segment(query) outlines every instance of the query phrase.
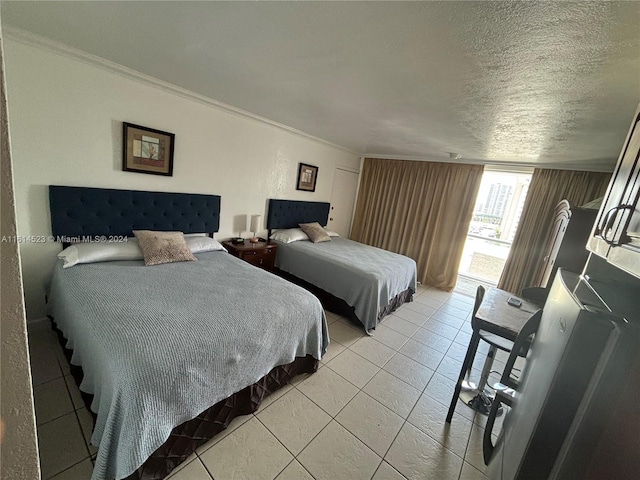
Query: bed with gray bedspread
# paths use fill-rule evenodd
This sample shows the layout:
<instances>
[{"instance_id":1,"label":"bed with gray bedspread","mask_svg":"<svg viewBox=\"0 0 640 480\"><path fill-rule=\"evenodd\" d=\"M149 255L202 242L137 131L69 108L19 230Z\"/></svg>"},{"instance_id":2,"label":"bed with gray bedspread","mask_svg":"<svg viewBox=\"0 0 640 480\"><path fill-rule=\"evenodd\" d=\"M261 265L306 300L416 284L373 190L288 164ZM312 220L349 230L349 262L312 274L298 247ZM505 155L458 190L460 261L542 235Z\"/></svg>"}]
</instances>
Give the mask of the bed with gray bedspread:
<instances>
[{"instance_id":1,"label":"bed with gray bedspread","mask_svg":"<svg viewBox=\"0 0 640 480\"><path fill-rule=\"evenodd\" d=\"M56 266L49 293L49 310L73 351L72 364L82 366L85 375L80 389L94 395L92 410L98 415L91 442L99 447L92 479L125 478L144 462L167 438L174 427L193 418L210 406L260 379L276 366L287 364L308 354L320 360L328 341L324 312L319 301L303 289L219 251L196 254L198 261L145 267L142 261L123 261L80 265L62 270L62 261Z\"/></svg>"},{"instance_id":2,"label":"bed with gray bedspread","mask_svg":"<svg viewBox=\"0 0 640 480\"><path fill-rule=\"evenodd\" d=\"M313 243L309 241L297 241L285 244L279 241L276 258L276 267L318 287L344 300L355 309L356 314L368 333L377 326L379 312L389 305L391 299L408 289L415 293L417 286L416 262L411 258L381 249L338 237L332 237L330 242Z\"/></svg>"}]
</instances>

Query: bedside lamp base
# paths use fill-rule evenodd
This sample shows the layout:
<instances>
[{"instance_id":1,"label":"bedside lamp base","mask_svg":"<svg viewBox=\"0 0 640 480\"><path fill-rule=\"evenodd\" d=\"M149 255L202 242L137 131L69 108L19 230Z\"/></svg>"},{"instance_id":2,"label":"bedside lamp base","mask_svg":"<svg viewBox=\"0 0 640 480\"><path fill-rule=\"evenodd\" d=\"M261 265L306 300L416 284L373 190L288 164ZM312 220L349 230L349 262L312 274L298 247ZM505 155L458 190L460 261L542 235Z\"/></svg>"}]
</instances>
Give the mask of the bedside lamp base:
<instances>
[{"instance_id":1,"label":"bedside lamp base","mask_svg":"<svg viewBox=\"0 0 640 480\"><path fill-rule=\"evenodd\" d=\"M255 243L259 242L259 238L257 237L253 237L249 239L250 243Z\"/></svg>"}]
</instances>

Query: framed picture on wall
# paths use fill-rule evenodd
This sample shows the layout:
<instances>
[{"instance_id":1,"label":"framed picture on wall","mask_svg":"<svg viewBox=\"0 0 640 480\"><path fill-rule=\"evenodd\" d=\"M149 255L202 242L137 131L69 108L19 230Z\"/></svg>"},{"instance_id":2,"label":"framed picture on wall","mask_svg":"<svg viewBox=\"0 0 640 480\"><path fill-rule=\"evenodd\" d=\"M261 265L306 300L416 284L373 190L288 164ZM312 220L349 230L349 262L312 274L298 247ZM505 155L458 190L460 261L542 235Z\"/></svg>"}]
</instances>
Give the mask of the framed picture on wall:
<instances>
[{"instance_id":1,"label":"framed picture on wall","mask_svg":"<svg viewBox=\"0 0 640 480\"><path fill-rule=\"evenodd\" d=\"M315 192L316 184L318 169L318 167L316 166L300 163L299 165L297 181L296 189L299 190Z\"/></svg>"},{"instance_id":2,"label":"framed picture on wall","mask_svg":"<svg viewBox=\"0 0 640 480\"><path fill-rule=\"evenodd\" d=\"M171 133L123 122L123 171L127 171L159 175L172 176L173 166L174 143L175 135Z\"/></svg>"}]
</instances>

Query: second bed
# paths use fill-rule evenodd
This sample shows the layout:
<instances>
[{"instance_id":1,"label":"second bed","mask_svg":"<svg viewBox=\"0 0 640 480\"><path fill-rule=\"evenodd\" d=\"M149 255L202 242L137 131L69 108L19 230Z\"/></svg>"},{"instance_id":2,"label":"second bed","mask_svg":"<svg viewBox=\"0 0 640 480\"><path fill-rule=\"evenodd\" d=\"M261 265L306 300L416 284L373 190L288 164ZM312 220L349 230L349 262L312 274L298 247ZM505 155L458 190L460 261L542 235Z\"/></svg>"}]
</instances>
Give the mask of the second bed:
<instances>
[{"instance_id":1,"label":"second bed","mask_svg":"<svg viewBox=\"0 0 640 480\"><path fill-rule=\"evenodd\" d=\"M278 243L275 266L281 271L305 283L316 287L343 301L352 308L355 315L368 333L387 315L406 302L411 301L417 287L416 262L411 258L333 235L330 241L313 243L304 235L298 235L295 231L290 234L273 235ZM275 229L297 229L301 223L317 222L321 225L327 225L330 203L270 199L267 226L270 232Z\"/></svg>"}]
</instances>

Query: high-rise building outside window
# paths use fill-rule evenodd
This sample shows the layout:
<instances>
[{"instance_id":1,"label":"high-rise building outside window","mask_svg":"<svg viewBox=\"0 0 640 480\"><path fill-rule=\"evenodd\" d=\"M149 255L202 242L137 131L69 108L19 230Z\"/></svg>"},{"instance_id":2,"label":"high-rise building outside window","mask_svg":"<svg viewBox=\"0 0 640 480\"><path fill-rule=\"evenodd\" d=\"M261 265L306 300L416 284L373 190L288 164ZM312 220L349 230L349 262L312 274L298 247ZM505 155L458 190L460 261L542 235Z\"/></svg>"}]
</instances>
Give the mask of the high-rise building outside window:
<instances>
[{"instance_id":1,"label":"high-rise building outside window","mask_svg":"<svg viewBox=\"0 0 640 480\"><path fill-rule=\"evenodd\" d=\"M496 283L499 279L517 228L531 178L531 172L514 172L487 170L483 175L462 259L458 273L492 283Z\"/></svg>"}]
</instances>

